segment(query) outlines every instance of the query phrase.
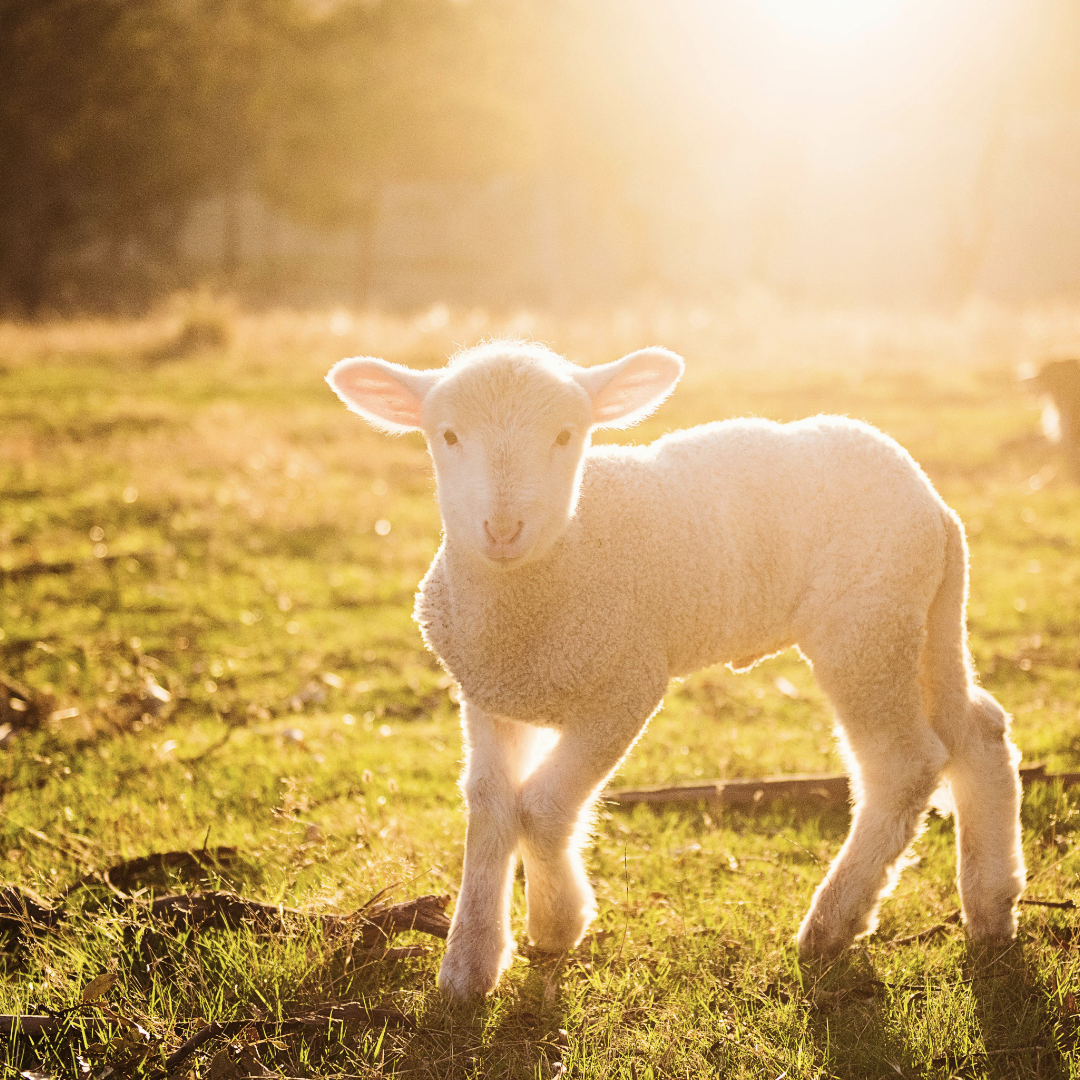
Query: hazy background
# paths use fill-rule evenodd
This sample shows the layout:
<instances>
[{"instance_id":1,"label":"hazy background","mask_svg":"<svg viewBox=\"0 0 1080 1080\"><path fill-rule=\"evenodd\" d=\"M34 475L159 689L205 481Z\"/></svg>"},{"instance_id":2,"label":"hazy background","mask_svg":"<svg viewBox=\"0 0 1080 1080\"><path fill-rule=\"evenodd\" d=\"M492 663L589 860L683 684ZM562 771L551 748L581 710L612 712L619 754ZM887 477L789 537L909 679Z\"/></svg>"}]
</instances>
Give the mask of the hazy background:
<instances>
[{"instance_id":1,"label":"hazy background","mask_svg":"<svg viewBox=\"0 0 1080 1080\"><path fill-rule=\"evenodd\" d=\"M1065 0L0 0L0 307L9 314L140 309L168 291L200 285L231 293L249 305L344 305L408 311L435 303L575 310L648 297L705 302L747 285L803 302L950 306L973 295L1017 305L1068 300L1080 290L1080 6Z\"/></svg>"},{"instance_id":2,"label":"hazy background","mask_svg":"<svg viewBox=\"0 0 1080 1080\"><path fill-rule=\"evenodd\" d=\"M490 1006L449 1015L435 988L442 947L423 934L401 935L393 956L308 918L459 888L465 839L457 688L423 645L411 616L415 589L439 544L440 520L424 437L386 438L343 408L322 379L341 356L369 355L424 368L491 335L532 337L587 365L657 342L686 356L687 374L664 408L633 430L600 437L644 444L670 430L737 415L781 421L833 412L867 420L902 443L964 522L971 554L970 644L982 684L1008 709L1025 762L1080 776L1080 464L1040 435L1036 396L1017 384L1017 364L1080 355L1080 0L0 0L0 1025L48 1010L64 1027L49 1043L0 1036L0 1057L32 1076L148 1076L207 1022L240 1021L243 1057L216 1035L182 1065L222 1080L242 1073L424 1080L787 1076L792 1080L959 1075L1021 1080L1080 1078L1080 939L1072 904L1080 877L1080 789L1039 782L1024 793L1023 831L1030 886L1017 948L985 966L958 924L952 821L931 821L872 938L823 973L793 964L792 934L850 824L846 810L813 804L602 808L588 851L600 918L578 951L547 962L523 948ZM792 649L743 675L713 667L676 685L612 783L665 785L839 770L827 702ZM147 904L197 889L296 910L281 930L170 927ZM416 1023L389 1028L261 1026L351 1000L398 1011ZM515 932L524 926L524 890L514 886Z\"/></svg>"}]
</instances>

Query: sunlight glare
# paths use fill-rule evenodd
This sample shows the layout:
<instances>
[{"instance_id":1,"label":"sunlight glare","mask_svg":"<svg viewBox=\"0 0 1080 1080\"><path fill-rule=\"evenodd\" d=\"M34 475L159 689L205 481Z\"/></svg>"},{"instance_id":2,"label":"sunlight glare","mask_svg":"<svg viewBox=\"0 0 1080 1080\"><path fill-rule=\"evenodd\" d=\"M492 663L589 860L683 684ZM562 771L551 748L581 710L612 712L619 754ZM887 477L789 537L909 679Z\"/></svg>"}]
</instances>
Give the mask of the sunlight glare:
<instances>
[{"instance_id":1,"label":"sunlight glare","mask_svg":"<svg viewBox=\"0 0 1080 1080\"><path fill-rule=\"evenodd\" d=\"M848 35L875 28L886 22L901 5L902 0L760 0L767 13L786 30L800 36L831 37Z\"/></svg>"}]
</instances>

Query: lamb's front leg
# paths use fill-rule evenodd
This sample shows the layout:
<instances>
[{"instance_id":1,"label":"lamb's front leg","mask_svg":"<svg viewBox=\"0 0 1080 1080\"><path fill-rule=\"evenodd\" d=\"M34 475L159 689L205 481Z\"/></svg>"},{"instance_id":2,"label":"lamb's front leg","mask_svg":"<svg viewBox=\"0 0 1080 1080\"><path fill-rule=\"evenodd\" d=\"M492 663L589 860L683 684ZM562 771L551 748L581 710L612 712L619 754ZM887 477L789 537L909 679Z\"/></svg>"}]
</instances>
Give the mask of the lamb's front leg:
<instances>
[{"instance_id":1,"label":"lamb's front leg","mask_svg":"<svg viewBox=\"0 0 1080 1080\"><path fill-rule=\"evenodd\" d=\"M526 780L521 791L522 852L525 865L529 939L537 948L549 952L564 952L578 943L596 912L596 904L581 855L591 824L591 811L597 795L637 735L637 728L624 732L606 733L601 730L566 730L552 751Z\"/></svg>"},{"instance_id":2,"label":"lamb's front leg","mask_svg":"<svg viewBox=\"0 0 1080 1080\"><path fill-rule=\"evenodd\" d=\"M438 979L439 988L457 1000L491 992L510 959L513 946L510 930L510 902L516 849L520 838L518 807L521 779L530 761L536 736L535 730L513 722L496 719L463 701L461 717L467 755L461 783L467 804L468 818L463 878Z\"/></svg>"}]
</instances>

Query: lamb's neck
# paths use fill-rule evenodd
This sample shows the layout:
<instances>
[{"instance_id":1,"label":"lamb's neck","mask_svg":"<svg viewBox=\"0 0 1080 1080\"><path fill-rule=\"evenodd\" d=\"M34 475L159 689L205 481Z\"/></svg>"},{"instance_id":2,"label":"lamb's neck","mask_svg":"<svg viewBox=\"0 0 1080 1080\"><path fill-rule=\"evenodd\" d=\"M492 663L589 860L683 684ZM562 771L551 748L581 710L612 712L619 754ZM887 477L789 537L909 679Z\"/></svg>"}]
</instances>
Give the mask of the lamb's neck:
<instances>
[{"instance_id":1,"label":"lamb's neck","mask_svg":"<svg viewBox=\"0 0 1080 1080\"><path fill-rule=\"evenodd\" d=\"M467 597L473 603L477 602L490 610L505 602L510 602L520 609L533 597L542 602L542 596L550 596L567 574L573 543L571 537L564 537L540 559L520 565L502 566L447 538L445 552L447 574L456 602Z\"/></svg>"}]
</instances>

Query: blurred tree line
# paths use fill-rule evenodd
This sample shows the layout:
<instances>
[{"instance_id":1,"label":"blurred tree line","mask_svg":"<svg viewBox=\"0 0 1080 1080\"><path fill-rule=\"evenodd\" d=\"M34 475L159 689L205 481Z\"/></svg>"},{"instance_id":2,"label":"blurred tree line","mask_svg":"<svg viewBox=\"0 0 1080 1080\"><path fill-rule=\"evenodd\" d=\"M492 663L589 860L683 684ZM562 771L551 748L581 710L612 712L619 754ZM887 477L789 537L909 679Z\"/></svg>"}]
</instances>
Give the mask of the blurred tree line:
<instances>
[{"instance_id":1,"label":"blurred tree line","mask_svg":"<svg viewBox=\"0 0 1080 1080\"><path fill-rule=\"evenodd\" d=\"M631 147L637 147L650 110L661 120L654 93L641 92L638 109L625 107L637 84L637 52L619 49L618 36L634 18L605 19L604 7L563 0L240 0L0 0L0 282L0 307L26 313L80 303L77 253L93 252L97 267L121 251L138 250L145 275L129 300L138 303L175 284L177 238L192 202L211 193L254 191L295 221L320 228L349 227L363 237L380 185L420 178L470 179L556 167L617 176ZM658 121L652 133L662 143L667 125ZM597 53L597 34L611 47Z\"/></svg>"},{"instance_id":2,"label":"blurred tree line","mask_svg":"<svg viewBox=\"0 0 1080 1080\"><path fill-rule=\"evenodd\" d=\"M357 300L365 299L363 260L372 257L380 194L419 181L484 188L495 177L517 178L542 281L544 302L610 276L613 290L666 288L684 297L707 282L752 280L781 291L866 288L877 295L965 296L990 280L1005 290L1057 288L1075 279L1072 236L1080 230L1072 189L1080 112L1080 7L1075 0L997 0L995 21L986 17L982 0L910 0L912 41L888 64L850 49L844 64L785 40L767 20L768 5L741 0L0 0L0 311L27 313L105 305L139 307L186 281L180 251L193 208L210 198L225 208L218 285L235 285L243 254L239 206L250 196L313 234L341 230L356 238ZM493 227L483 240L504 250L515 242Z\"/></svg>"},{"instance_id":3,"label":"blurred tree line","mask_svg":"<svg viewBox=\"0 0 1080 1080\"><path fill-rule=\"evenodd\" d=\"M253 187L297 220L323 226L363 220L380 174L457 175L503 167L527 151L513 122L515 97L524 88L515 67L487 62L507 53L489 46L492 33L514 32L510 22L492 19L494 3L458 4L443 0L397 0L322 8L289 0L0 0L0 273L0 298L28 314L62 300L72 251L94 248L103 253L137 244L162 279L146 286L168 285L178 231L193 200L208 193Z\"/></svg>"}]
</instances>

